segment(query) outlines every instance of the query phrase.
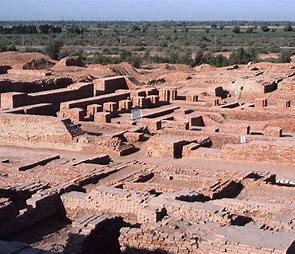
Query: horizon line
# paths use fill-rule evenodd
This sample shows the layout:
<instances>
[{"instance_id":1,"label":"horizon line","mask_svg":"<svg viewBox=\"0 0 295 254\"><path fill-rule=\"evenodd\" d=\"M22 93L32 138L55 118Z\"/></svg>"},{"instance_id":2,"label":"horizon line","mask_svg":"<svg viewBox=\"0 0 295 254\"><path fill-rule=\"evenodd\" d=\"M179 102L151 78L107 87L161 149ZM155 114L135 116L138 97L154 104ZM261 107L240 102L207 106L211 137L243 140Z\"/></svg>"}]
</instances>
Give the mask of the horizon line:
<instances>
[{"instance_id":1,"label":"horizon line","mask_svg":"<svg viewBox=\"0 0 295 254\"><path fill-rule=\"evenodd\" d=\"M0 19L0 22L36 22L40 21L45 22L60 22L65 21L86 22L295 22L295 18L294 20L265 20L245 19L239 19L225 20L221 19L195 20L179 20L173 19L153 20L119 20L121 19L113 20L106 20L76 19L34 19L30 20L24 19L16 19L12 20L8 19Z\"/></svg>"}]
</instances>

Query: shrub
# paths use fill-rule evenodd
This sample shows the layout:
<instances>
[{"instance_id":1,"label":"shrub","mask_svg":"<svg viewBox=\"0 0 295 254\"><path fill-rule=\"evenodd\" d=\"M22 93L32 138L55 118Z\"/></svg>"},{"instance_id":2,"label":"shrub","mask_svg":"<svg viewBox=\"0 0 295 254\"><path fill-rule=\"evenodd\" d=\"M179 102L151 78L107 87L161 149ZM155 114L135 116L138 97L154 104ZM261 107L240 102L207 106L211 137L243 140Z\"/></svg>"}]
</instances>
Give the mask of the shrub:
<instances>
[{"instance_id":1,"label":"shrub","mask_svg":"<svg viewBox=\"0 0 295 254\"><path fill-rule=\"evenodd\" d=\"M284 31L288 32L292 32L293 31L293 27L290 25L286 25L288 26L284 27Z\"/></svg>"},{"instance_id":2,"label":"shrub","mask_svg":"<svg viewBox=\"0 0 295 254\"><path fill-rule=\"evenodd\" d=\"M63 46L63 42L55 40L50 42L46 45L44 50L47 55L48 55L53 59L58 60L60 55L60 51Z\"/></svg>"},{"instance_id":3,"label":"shrub","mask_svg":"<svg viewBox=\"0 0 295 254\"><path fill-rule=\"evenodd\" d=\"M285 49L281 51L279 55L278 62L283 63L289 63L291 62L291 58L292 54L291 50Z\"/></svg>"},{"instance_id":4,"label":"shrub","mask_svg":"<svg viewBox=\"0 0 295 254\"><path fill-rule=\"evenodd\" d=\"M233 33L240 34L241 32L241 30L239 26L235 26L233 29Z\"/></svg>"},{"instance_id":5,"label":"shrub","mask_svg":"<svg viewBox=\"0 0 295 254\"><path fill-rule=\"evenodd\" d=\"M212 23L211 26L211 28L216 29L217 28L217 24L216 23Z\"/></svg>"},{"instance_id":6,"label":"shrub","mask_svg":"<svg viewBox=\"0 0 295 254\"><path fill-rule=\"evenodd\" d=\"M6 40L0 40L0 52L8 51L7 50L8 46L8 44Z\"/></svg>"},{"instance_id":7,"label":"shrub","mask_svg":"<svg viewBox=\"0 0 295 254\"><path fill-rule=\"evenodd\" d=\"M268 26L264 25L265 26L261 26L261 31L265 32L269 32L270 30L270 28Z\"/></svg>"},{"instance_id":8,"label":"shrub","mask_svg":"<svg viewBox=\"0 0 295 254\"><path fill-rule=\"evenodd\" d=\"M247 27L246 33L253 33L254 32L254 28L253 27L249 27L248 29Z\"/></svg>"},{"instance_id":9,"label":"shrub","mask_svg":"<svg viewBox=\"0 0 295 254\"><path fill-rule=\"evenodd\" d=\"M256 50L252 48L247 50L245 48L241 47L240 49L234 50L230 56L229 61L230 64L246 64L251 61L256 61L257 59L257 52Z\"/></svg>"},{"instance_id":10,"label":"shrub","mask_svg":"<svg viewBox=\"0 0 295 254\"><path fill-rule=\"evenodd\" d=\"M211 63L211 65L213 65L217 67L221 67L229 65L229 59L222 55L223 54L218 54L213 60Z\"/></svg>"}]
</instances>

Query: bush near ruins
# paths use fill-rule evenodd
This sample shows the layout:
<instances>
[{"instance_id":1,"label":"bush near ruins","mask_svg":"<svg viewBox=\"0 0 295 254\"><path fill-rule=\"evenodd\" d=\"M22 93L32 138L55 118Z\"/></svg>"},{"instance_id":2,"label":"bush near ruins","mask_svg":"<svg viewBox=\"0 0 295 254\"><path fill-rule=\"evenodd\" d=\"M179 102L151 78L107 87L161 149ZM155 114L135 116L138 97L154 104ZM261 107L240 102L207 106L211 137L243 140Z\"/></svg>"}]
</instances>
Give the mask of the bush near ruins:
<instances>
[{"instance_id":1,"label":"bush near ruins","mask_svg":"<svg viewBox=\"0 0 295 254\"><path fill-rule=\"evenodd\" d=\"M293 27L290 25L288 25L284 27L284 31L288 32L292 32L293 31Z\"/></svg>"},{"instance_id":2,"label":"bush near ruins","mask_svg":"<svg viewBox=\"0 0 295 254\"><path fill-rule=\"evenodd\" d=\"M64 44L60 41L55 40L50 42L45 46L44 52L45 50L45 53L49 55L52 59L58 60L60 55L60 51Z\"/></svg>"},{"instance_id":3,"label":"bush near ruins","mask_svg":"<svg viewBox=\"0 0 295 254\"><path fill-rule=\"evenodd\" d=\"M241 32L241 30L239 26L235 26L233 29L233 33L240 34Z\"/></svg>"},{"instance_id":4,"label":"bush near ruins","mask_svg":"<svg viewBox=\"0 0 295 254\"><path fill-rule=\"evenodd\" d=\"M269 32L270 30L271 29L267 26L265 25L261 27L261 31L264 32Z\"/></svg>"},{"instance_id":5,"label":"bush near ruins","mask_svg":"<svg viewBox=\"0 0 295 254\"><path fill-rule=\"evenodd\" d=\"M234 50L230 56L229 61L230 64L246 64L250 62L251 61L256 61L257 59L257 54L256 50L252 48L250 49L246 49L242 47L240 49Z\"/></svg>"},{"instance_id":6,"label":"bush near ruins","mask_svg":"<svg viewBox=\"0 0 295 254\"><path fill-rule=\"evenodd\" d=\"M15 45L9 45L9 42L6 40L0 40L0 52L9 51L14 51L18 50L16 49Z\"/></svg>"},{"instance_id":7,"label":"bush near ruins","mask_svg":"<svg viewBox=\"0 0 295 254\"><path fill-rule=\"evenodd\" d=\"M212 65L216 67L221 67L230 65L229 64L229 59L222 55L223 54L219 54L209 63Z\"/></svg>"},{"instance_id":8,"label":"bush near ruins","mask_svg":"<svg viewBox=\"0 0 295 254\"><path fill-rule=\"evenodd\" d=\"M285 49L281 51L279 57L278 62L283 63L289 63L291 62L291 58L292 54L291 50Z\"/></svg>"}]
</instances>

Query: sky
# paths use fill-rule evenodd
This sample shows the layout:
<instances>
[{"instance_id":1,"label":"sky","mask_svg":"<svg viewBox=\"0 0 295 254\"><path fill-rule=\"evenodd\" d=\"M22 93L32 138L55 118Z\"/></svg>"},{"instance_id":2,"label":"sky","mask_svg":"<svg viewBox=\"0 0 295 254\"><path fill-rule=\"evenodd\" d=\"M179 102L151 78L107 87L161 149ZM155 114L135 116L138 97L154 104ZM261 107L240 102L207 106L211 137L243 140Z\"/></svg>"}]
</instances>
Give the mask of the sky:
<instances>
[{"instance_id":1,"label":"sky","mask_svg":"<svg viewBox=\"0 0 295 254\"><path fill-rule=\"evenodd\" d=\"M154 21L163 20L189 20L193 21L210 20L276 20L274 21L286 20L295 21L295 0L0 0L0 20L122 20L133 21L150 20Z\"/></svg>"}]
</instances>

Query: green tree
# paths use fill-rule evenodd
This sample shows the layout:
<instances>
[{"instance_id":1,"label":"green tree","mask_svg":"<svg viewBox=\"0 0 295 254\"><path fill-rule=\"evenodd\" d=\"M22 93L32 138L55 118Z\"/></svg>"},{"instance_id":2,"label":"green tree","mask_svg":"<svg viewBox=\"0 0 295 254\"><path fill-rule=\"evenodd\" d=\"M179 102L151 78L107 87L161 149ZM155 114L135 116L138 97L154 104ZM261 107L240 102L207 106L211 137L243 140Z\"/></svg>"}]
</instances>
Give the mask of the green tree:
<instances>
[{"instance_id":1,"label":"green tree","mask_svg":"<svg viewBox=\"0 0 295 254\"><path fill-rule=\"evenodd\" d=\"M252 27L248 27L246 31L246 33L253 33L254 32L254 28Z\"/></svg>"},{"instance_id":2,"label":"green tree","mask_svg":"<svg viewBox=\"0 0 295 254\"><path fill-rule=\"evenodd\" d=\"M217 28L217 24L216 23L212 23L211 26L212 29L216 29Z\"/></svg>"},{"instance_id":3,"label":"green tree","mask_svg":"<svg viewBox=\"0 0 295 254\"><path fill-rule=\"evenodd\" d=\"M270 28L268 26L264 25L262 26L261 27L261 31L265 32L269 32L270 30Z\"/></svg>"},{"instance_id":4,"label":"green tree","mask_svg":"<svg viewBox=\"0 0 295 254\"><path fill-rule=\"evenodd\" d=\"M293 28L290 24L288 25L285 27L284 26L284 31L288 32L292 32L293 30Z\"/></svg>"},{"instance_id":5,"label":"green tree","mask_svg":"<svg viewBox=\"0 0 295 254\"><path fill-rule=\"evenodd\" d=\"M7 41L2 39L1 41L0 39L0 52L3 52L8 50L8 45Z\"/></svg>"},{"instance_id":6,"label":"green tree","mask_svg":"<svg viewBox=\"0 0 295 254\"><path fill-rule=\"evenodd\" d=\"M241 32L241 30L239 26L235 26L233 29L233 33L240 34Z\"/></svg>"},{"instance_id":7,"label":"green tree","mask_svg":"<svg viewBox=\"0 0 295 254\"><path fill-rule=\"evenodd\" d=\"M59 58L61 49L63 46L64 45L63 42L56 40L50 42L46 45L44 50L47 55L48 55L53 59L58 60Z\"/></svg>"}]
</instances>

